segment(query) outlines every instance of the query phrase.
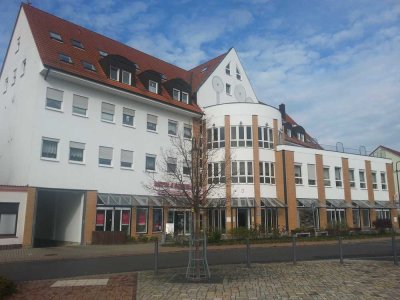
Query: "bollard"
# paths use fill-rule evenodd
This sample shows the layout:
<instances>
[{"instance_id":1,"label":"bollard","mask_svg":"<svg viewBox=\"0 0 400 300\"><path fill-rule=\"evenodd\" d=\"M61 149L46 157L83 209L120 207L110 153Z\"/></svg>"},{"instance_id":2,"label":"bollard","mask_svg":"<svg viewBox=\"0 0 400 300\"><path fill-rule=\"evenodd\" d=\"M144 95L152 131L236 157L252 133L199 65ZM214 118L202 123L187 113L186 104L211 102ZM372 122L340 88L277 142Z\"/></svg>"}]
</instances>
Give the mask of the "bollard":
<instances>
[{"instance_id":1,"label":"bollard","mask_svg":"<svg viewBox=\"0 0 400 300\"><path fill-rule=\"evenodd\" d=\"M296 264L297 259L296 254L296 237L294 234L292 237L293 256L293 264Z\"/></svg>"},{"instance_id":2,"label":"bollard","mask_svg":"<svg viewBox=\"0 0 400 300\"><path fill-rule=\"evenodd\" d=\"M340 236L338 237L339 247L339 252L340 260L340 264L343 264L343 254L342 243L342 239L344 239Z\"/></svg>"},{"instance_id":3,"label":"bollard","mask_svg":"<svg viewBox=\"0 0 400 300\"><path fill-rule=\"evenodd\" d=\"M247 263L247 267L250 268L250 245L249 238L247 238L246 243L246 249Z\"/></svg>"},{"instance_id":4,"label":"bollard","mask_svg":"<svg viewBox=\"0 0 400 300\"><path fill-rule=\"evenodd\" d=\"M392 249L393 255L394 265L398 266L399 265L397 255L397 248L395 236L394 234L392 237Z\"/></svg>"},{"instance_id":5,"label":"bollard","mask_svg":"<svg viewBox=\"0 0 400 300\"><path fill-rule=\"evenodd\" d=\"M159 253L158 248L158 238L156 238L154 244L154 275L158 275L158 251Z\"/></svg>"}]
</instances>

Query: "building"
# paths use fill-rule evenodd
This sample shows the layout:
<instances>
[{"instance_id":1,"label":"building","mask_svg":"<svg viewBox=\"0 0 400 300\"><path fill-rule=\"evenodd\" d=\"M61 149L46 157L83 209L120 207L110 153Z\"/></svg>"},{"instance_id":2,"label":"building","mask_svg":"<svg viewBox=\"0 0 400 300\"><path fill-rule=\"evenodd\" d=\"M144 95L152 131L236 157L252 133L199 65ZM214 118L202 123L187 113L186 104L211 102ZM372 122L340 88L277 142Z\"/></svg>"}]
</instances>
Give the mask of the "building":
<instances>
[{"instance_id":1,"label":"building","mask_svg":"<svg viewBox=\"0 0 400 300\"><path fill-rule=\"evenodd\" d=\"M28 5L22 3L1 72L0 118L0 247L37 246L50 242L92 243L92 231L124 231L129 235L158 235L166 231L167 225L174 233L189 234L191 213L186 207L178 207L159 196L150 194L144 187L147 173L156 172L162 149L170 147L172 138L180 134L189 139L200 133L200 121L204 113L210 124L203 132L207 137L207 147L214 148L221 154L208 164L215 169L224 170L226 184L216 199L221 204L204 208L202 224L225 231L235 227L263 226L267 229L280 228L287 230L311 225L321 229L345 221L349 227L370 228L375 218L392 218L394 210L393 168L389 159L326 151L298 124L286 113L284 104L277 109L258 100L234 49L190 70L185 70ZM174 158L175 167L184 168L178 158Z\"/></svg>"}]
</instances>

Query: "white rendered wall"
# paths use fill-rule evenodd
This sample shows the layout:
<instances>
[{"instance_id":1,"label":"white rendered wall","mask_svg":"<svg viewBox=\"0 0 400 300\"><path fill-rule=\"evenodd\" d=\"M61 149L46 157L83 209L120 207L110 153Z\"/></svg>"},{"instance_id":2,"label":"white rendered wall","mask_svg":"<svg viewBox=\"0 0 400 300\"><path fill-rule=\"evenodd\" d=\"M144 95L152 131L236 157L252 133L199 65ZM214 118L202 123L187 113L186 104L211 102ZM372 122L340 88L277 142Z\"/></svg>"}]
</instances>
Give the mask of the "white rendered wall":
<instances>
[{"instance_id":1,"label":"white rendered wall","mask_svg":"<svg viewBox=\"0 0 400 300\"><path fill-rule=\"evenodd\" d=\"M301 169L303 181L303 184L296 184L296 198L318 199L318 190L317 186L310 186L308 183L308 169L307 165L312 164L316 166L315 158L315 154L311 153L303 153L300 148L298 151L294 152L294 162L297 164L301 164Z\"/></svg>"},{"instance_id":2,"label":"white rendered wall","mask_svg":"<svg viewBox=\"0 0 400 300\"><path fill-rule=\"evenodd\" d=\"M247 77L238 57L236 50L232 48L210 76L199 89L197 93L198 104L203 107L207 107L213 105L226 103L243 102L238 100L235 96L235 87L241 86L245 93L244 100L247 99L247 102L258 103L258 101L250 82ZM213 87L213 80L215 76L219 77L222 81L223 89L219 94ZM231 85L231 95L227 95L225 87L227 83ZM231 75L227 75L225 71L226 65L230 62ZM241 80L237 79L236 74L236 66L238 67L241 73Z\"/></svg>"},{"instance_id":3,"label":"white rendered wall","mask_svg":"<svg viewBox=\"0 0 400 300\"><path fill-rule=\"evenodd\" d=\"M12 191L14 192L0 192L0 203L19 203L18 213L17 218L17 222L16 237L8 238L0 238L0 245L6 245L23 244L23 237L25 221L27 192L18 192Z\"/></svg>"}]
</instances>

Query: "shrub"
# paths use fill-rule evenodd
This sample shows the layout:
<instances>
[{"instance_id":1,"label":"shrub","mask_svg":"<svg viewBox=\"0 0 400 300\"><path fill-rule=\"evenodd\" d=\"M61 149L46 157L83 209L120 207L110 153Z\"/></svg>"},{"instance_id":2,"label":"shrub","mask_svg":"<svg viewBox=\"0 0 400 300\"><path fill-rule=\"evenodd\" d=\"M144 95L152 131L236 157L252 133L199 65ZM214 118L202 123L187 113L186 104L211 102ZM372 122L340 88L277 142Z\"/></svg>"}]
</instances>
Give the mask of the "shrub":
<instances>
[{"instance_id":1,"label":"shrub","mask_svg":"<svg viewBox=\"0 0 400 300\"><path fill-rule=\"evenodd\" d=\"M143 235L139 235L138 237L138 241L141 242L148 242L149 238L147 236Z\"/></svg>"},{"instance_id":2,"label":"shrub","mask_svg":"<svg viewBox=\"0 0 400 300\"><path fill-rule=\"evenodd\" d=\"M256 229L252 228L249 229L244 227L240 227L236 228L233 228L230 232L230 233L234 238L243 239L245 238L254 239L258 237L258 233Z\"/></svg>"},{"instance_id":3,"label":"shrub","mask_svg":"<svg viewBox=\"0 0 400 300\"><path fill-rule=\"evenodd\" d=\"M138 240L134 237L128 236L127 238L127 242L130 243L136 243L137 241Z\"/></svg>"},{"instance_id":4,"label":"shrub","mask_svg":"<svg viewBox=\"0 0 400 300\"><path fill-rule=\"evenodd\" d=\"M218 243L220 242L222 237L222 233L220 231L216 230L213 230L208 232L208 242L211 243Z\"/></svg>"},{"instance_id":5,"label":"shrub","mask_svg":"<svg viewBox=\"0 0 400 300\"><path fill-rule=\"evenodd\" d=\"M152 242L154 242L159 239L158 238L157 236L151 236L149 240Z\"/></svg>"},{"instance_id":6,"label":"shrub","mask_svg":"<svg viewBox=\"0 0 400 300\"><path fill-rule=\"evenodd\" d=\"M392 227L392 223L390 219L377 219L377 220L373 222L373 226L381 233L385 232L385 229L391 229Z\"/></svg>"},{"instance_id":7,"label":"shrub","mask_svg":"<svg viewBox=\"0 0 400 300\"><path fill-rule=\"evenodd\" d=\"M16 284L12 281L4 277L0 276L0 299L2 299L6 297L7 296L11 295L17 291Z\"/></svg>"}]
</instances>

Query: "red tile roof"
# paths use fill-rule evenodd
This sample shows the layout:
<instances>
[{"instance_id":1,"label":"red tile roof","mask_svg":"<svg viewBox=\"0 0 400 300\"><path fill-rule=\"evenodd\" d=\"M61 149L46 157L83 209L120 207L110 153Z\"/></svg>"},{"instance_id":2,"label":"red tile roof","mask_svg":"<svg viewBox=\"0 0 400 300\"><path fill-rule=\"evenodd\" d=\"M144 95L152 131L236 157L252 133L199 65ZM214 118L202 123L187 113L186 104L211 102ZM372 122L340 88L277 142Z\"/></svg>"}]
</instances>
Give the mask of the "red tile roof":
<instances>
[{"instance_id":1,"label":"red tile roof","mask_svg":"<svg viewBox=\"0 0 400 300\"><path fill-rule=\"evenodd\" d=\"M100 57L99 50L105 51L109 54L114 54L122 56L139 65L141 71L152 70L165 75L168 80L176 78L180 78L193 86L194 93L204 81L211 73L222 59L224 54L202 65L209 64L209 71L203 73L199 71L200 67L195 68L191 71L187 71L183 69L154 57L116 41L65 20L52 15L26 4L21 4L26 14L42 63L47 67L52 68L123 90L144 96L153 100L164 103L197 113L202 113L202 111L195 102L191 105L178 101L172 99L171 95L163 88L161 94L150 93L143 85L139 79L135 80L137 86L131 86L109 79L104 72L99 63ZM64 63L59 60L59 53L69 55L73 59L73 64ZM86 61L94 65L97 71L96 73L83 68L82 61ZM49 31L60 34L64 42L62 43L50 38ZM84 50L72 46L71 39L75 39L83 43Z\"/></svg>"},{"instance_id":2,"label":"red tile roof","mask_svg":"<svg viewBox=\"0 0 400 300\"><path fill-rule=\"evenodd\" d=\"M305 133L305 139L306 141L304 142L296 138L290 137L285 134L285 139L290 142L304 147L318 149L323 149L317 142L307 142L313 140L314 141L314 140L306 131ZM283 121L292 124L290 125L301 126L295 122L286 112L285 115L283 117Z\"/></svg>"}]
</instances>

